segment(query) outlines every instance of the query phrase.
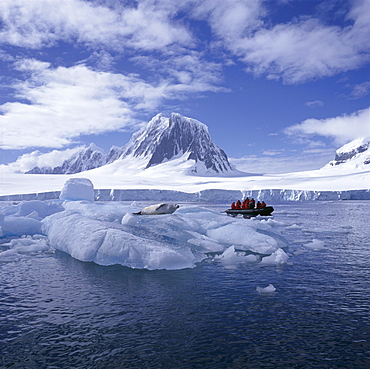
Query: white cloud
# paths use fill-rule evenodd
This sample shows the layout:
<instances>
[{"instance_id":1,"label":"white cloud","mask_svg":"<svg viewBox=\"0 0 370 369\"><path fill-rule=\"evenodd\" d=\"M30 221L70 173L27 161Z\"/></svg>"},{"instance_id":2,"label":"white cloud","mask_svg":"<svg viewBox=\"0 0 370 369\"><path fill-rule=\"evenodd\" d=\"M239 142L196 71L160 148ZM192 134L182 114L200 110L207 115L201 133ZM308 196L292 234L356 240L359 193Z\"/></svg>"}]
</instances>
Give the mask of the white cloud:
<instances>
[{"instance_id":1,"label":"white cloud","mask_svg":"<svg viewBox=\"0 0 370 369\"><path fill-rule=\"evenodd\" d=\"M212 1L213 7L209 5L210 1L205 1L203 5L196 8L204 9L208 4L209 12L209 22L213 28L213 32L223 40L224 46L246 64L246 70L257 75L265 75L270 79L281 79L288 84L302 83L308 80L332 75L357 68L370 60L369 52L370 26L368 20L370 16L370 2L366 0L356 0L347 18L347 22L352 21L352 25L344 27L322 24L318 19L311 17L306 17L283 24L279 24L269 27L262 22L265 11L262 1L246 2L236 0L223 1ZM231 16L235 16L236 22L230 22Z\"/></svg>"},{"instance_id":2,"label":"white cloud","mask_svg":"<svg viewBox=\"0 0 370 369\"><path fill-rule=\"evenodd\" d=\"M212 28L213 32L219 37L227 42L242 38L245 34L263 26L262 16L265 15L265 8L262 6L263 0L204 0L194 2L193 12L194 16L207 20Z\"/></svg>"},{"instance_id":3,"label":"white cloud","mask_svg":"<svg viewBox=\"0 0 370 369\"><path fill-rule=\"evenodd\" d=\"M308 119L299 124L291 126L285 129L284 132L289 135L301 135L306 136L317 135L332 138L338 145L342 145L359 137L365 137L370 135L370 108L360 110L354 113L326 119Z\"/></svg>"},{"instance_id":4,"label":"white cloud","mask_svg":"<svg viewBox=\"0 0 370 369\"><path fill-rule=\"evenodd\" d=\"M157 106L159 100L164 97L166 86L154 86L144 82L136 76L93 71L82 64L71 68L59 67L55 69L49 68L46 63L41 64L36 61L17 62L17 68L23 70L30 66L31 78L14 86L17 91L17 97L28 101L28 103L14 102L5 104L0 107L1 115L2 134L1 147L5 149L20 149L30 147L41 147L60 148L71 143L74 139L83 134L97 134L129 127L137 122L134 117L135 109L151 109Z\"/></svg>"},{"instance_id":5,"label":"white cloud","mask_svg":"<svg viewBox=\"0 0 370 369\"><path fill-rule=\"evenodd\" d=\"M14 66L18 70L23 72L27 75L32 75L29 79L14 85L18 98L26 102L10 102L0 106L0 120L2 127L2 135L0 145L1 149L23 149L31 147L39 147L60 148L70 144L81 135L96 134L123 129L132 129L139 123L136 118L137 114L145 112L156 113L159 106L166 100L181 98L191 93L211 91L219 91L218 87L214 85L218 78L218 71L207 73L206 68L210 66L206 62L202 65L196 56L187 55L172 61L179 69L170 70L167 78L159 78L159 82L149 83L132 74L127 75L94 71L82 64L69 68L62 67L52 68L49 63L26 59L17 61ZM218 69L215 63L213 69Z\"/></svg>"},{"instance_id":6,"label":"white cloud","mask_svg":"<svg viewBox=\"0 0 370 369\"><path fill-rule=\"evenodd\" d=\"M311 79L334 75L342 71L346 71L357 68L370 59L365 53L368 48L368 38L370 34L370 26L366 38L354 27L350 29L342 29L338 27L323 26L316 19L308 19L295 24L278 25L270 30L263 29L257 32L254 37L241 40L237 43L237 51L243 61L250 65L249 70L257 74L266 74L268 78L275 79L282 78L285 83L301 83Z\"/></svg>"},{"instance_id":7,"label":"white cloud","mask_svg":"<svg viewBox=\"0 0 370 369\"><path fill-rule=\"evenodd\" d=\"M46 153L42 153L38 151L33 151L33 152L21 155L16 161L7 165L0 165L0 170L10 172L23 173L32 169L37 166L41 168L42 167L55 167L61 165L65 160L69 158L75 153L84 147L75 147L77 148L62 150L54 150L50 152Z\"/></svg>"},{"instance_id":8,"label":"white cloud","mask_svg":"<svg viewBox=\"0 0 370 369\"><path fill-rule=\"evenodd\" d=\"M3 24L0 34L0 43L36 49L55 45L60 41L87 46L96 51L104 50L145 52L156 51L171 58L181 57L185 52L191 54L197 47L211 44L222 52L226 50L245 63L246 70L257 75L265 75L271 79L281 79L286 83L302 83L308 80L332 75L357 68L369 61L370 18L370 2L366 0L355 0L343 26L324 24L316 18L307 16L290 22L272 25L268 17L269 2L261 0L184 0L180 2L169 0L141 0L134 3L73 0L3 0L0 4L0 20ZM212 30L211 40L197 39L191 27L194 19L208 22ZM278 6L284 6L285 1L280 1ZM109 59L105 58L102 62L109 63ZM204 57L198 60L205 61Z\"/></svg>"},{"instance_id":9,"label":"white cloud","mask_svg":"<svg viewBox=\"0 0 370 369\"><path fill-rule=\"evenodd\" d=\"M273 157L279 155L280 153L280 151L278 150L266 150L268 151L264 151L263 154L264 155L269 157Z\"/></svg>"},{"instance_id":10,"label":"white cloud","mask_svg":"<svg viewBox=\"0 0 370 369\"><path fill-rule=\"evenodd\" d=\"M177 98L182 94L186 94L210 91L213 92L225 92L229 90L219 86L222 76L222 65L219 63L207 61L203 53L195 51L191 51L184 54L174 55L172 57L164 59L158 59L150 57L142 56L131 58L134 62L141 65L145 70L149 71L154 75L161 75L160 79L167 81L169 93L168 98L174 94Z\"/></svg>"},{"instance_id":11,"label":"white cloud","mask_svg":"<svg viewBox=\"0 0 370 369\"><path fill-rule=\"evenodd\" d=\"M320 100L316 100L314 101L309 101L305 103L305 105L311 108L314 108L323 106L325 104Z\"/></svg>"},{"instance_id":12,"label":"white cloud","mask_svg":"<svg viewBox=\"0 0 370 369\"><path fill-rule=\"evenodd\" d=\"M0 42L17 46L37 49L54 45L61 40L68 42L72 41L96 47L106 47L116 49L122 49L129 47L148 50L160 50L174 43L185 45L192 43L192 36L180 23L173 24L171 20L174 7L169 7L166 1L155 2L150 0L143 0L138 3L137 7L119 6L112 8L92 2L77 0L2 0L0 4L0 19L3 25L0 35Z\"/></svg>"},{"instance_id":13,"label":"white cloud","mask_svg":"<svg viewBox=\"0 0 370 369\"><path fill-rule=\"evenodd\" d=\"M364 82L354 86L350 96L351 99L358 99L367 96L369 92L370 88L370 81L365 81L367 82Z\"/></svg>"}]
</instances>

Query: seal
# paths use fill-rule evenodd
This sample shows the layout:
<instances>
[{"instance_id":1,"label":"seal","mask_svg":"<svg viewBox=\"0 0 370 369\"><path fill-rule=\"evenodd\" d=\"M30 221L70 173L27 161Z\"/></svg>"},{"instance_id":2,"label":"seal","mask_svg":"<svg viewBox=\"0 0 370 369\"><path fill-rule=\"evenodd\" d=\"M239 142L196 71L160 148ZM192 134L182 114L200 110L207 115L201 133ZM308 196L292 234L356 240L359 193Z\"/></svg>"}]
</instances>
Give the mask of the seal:
<instances>
[{"instance_id":1,"label":"seal","mask_svg":"<svg viewBox=\"0 0 370 369\"><path fill-rule=\"evenodd\" d=\"M176 204L163 203L159 204L153 205L143 208L140 212L134 213L132 214L136 215L154 215L167 214L171 214L175 212L180 206L181 205Z\"/></svg>"}]
</instances>

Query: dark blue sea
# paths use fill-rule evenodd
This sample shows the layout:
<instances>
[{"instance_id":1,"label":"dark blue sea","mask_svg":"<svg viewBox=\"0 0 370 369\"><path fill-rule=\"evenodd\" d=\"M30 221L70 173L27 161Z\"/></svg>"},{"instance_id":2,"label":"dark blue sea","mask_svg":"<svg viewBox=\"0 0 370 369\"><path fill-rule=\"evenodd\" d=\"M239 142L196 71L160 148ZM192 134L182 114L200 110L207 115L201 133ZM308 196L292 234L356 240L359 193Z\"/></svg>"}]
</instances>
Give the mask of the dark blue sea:
<instances>
[{"instance_id":1,"label":"dark blue sea","mask_svg":"<svg viewBox=\"0 0 370 369\"><path fill-rule=\"evenodd\" d=\"M209 258L193 269L166 271L133 270L120 266L106 267L78 261L59 251L32 254L13 262L0 263L0 368L194 368L370 368L370 202L341 201L337 202L308 202L275 204L274 221L281 223L281 232L288 242L289 263L281 266L254 264L242 264L233 268L227 268L221 263ZM267 287L270 283L277 289L273 293L258 293L256 287ZM313 240L323 241L323 247L310 249L302 247ZM228 205L217 204L211 208L224 210Z\"/></svg>"}]
</instances>

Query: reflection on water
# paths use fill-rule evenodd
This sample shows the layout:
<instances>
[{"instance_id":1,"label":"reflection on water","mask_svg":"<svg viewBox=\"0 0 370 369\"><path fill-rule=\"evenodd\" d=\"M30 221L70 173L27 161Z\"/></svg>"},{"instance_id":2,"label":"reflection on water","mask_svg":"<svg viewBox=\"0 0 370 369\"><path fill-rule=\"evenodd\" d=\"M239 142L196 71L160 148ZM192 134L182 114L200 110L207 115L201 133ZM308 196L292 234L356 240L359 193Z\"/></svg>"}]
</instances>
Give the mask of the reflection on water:
<instances>
[{"instance_id":1,"label":"reflection on water","mask_svg":"<svg viewBox=\"0 0 370 369\"><path fill-rule=\"evenodd\" d=\"M346 202L306 203L275 205L274 221L281 223L281 233L289 242L289 264L282 267L245 264L233 269L226 269L221 263L208 260L193 269L174 271L155 271L133 270L119 266L106 267L80 262L63 253L41 254L10 263L0 265L0 368L295 368L370 368L370 309L369 226L369 203ZM324 249L313 250L303 246L314 239L323 241ZM261 294L256 291L257 286L264 287L272 283L277 292Z\"/></svg>"}]
</instances>

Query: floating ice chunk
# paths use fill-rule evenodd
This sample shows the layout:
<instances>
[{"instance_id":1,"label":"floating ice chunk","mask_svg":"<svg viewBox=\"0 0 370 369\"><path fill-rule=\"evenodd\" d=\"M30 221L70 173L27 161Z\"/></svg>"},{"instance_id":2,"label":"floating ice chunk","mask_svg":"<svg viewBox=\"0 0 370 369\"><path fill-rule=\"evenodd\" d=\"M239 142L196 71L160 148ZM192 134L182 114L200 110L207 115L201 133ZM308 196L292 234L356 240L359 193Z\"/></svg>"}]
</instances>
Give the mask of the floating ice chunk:
<instances>
[{"instance_id":1,"label":"floating ice chunk","mask_svg":"<svg viewBox=\"0 0 370 369\"><path fill-rule=\"evenodd\" d=\"M284 264L288 261L289 257L282 249L279 249L270 255L262 258L261 263L262 264L275 264L277 265Z\"/></svg>"},{"instance_id":2,"label":"floating ice chunk","mask_svg":"<svg viewBox=\"0 0 370 369\"><path fill-rule=\"evenodd\" d=\"M92 202L94 201L94 190L92 182L86 178L69 178L65 183L60 195L60 199L64 200L73 201L79 201L84 200Z\"/></svg>"},{"instance_id":3,"label":"floating ice chunk","mask_svg":"<svg viewBox=\"0 0 370 369\"><path fill-rule=\"evenodd\" d=\"M256 255L249 254L251 255L245 255L245 253L236 251L235 246L233 245L228 248L218 257L215 258L218 259L224 264L227 265L237 265L243 263L254 263L260 260L258 258Z\"/></svg>"},{"instance_id":4,"label":"floating ice chunk","mask_svg":"<svg viewBox=\"0 0 370 369\"><path fill-rule=\"evenodd\" d=\"M338 233L338 234L342 233L347 234L347 233L351 233L351 230L347 228L349 227L331 228L321 228L317 227L317 228L308 229L304 229L305 232L312 233Z\"/></svg>"},{"instance_id":5,"label":"floating ice chunk","mask_svg":"<svg viewBox=\"0 0 370 369\"><path fill-rule=\"evenodd\" d=\"M16 261L20 259L20 255L18 254L17 250L13 249L11 249L1 252L0 253L0 261L3 262L9 262Z\"/></svg>"},{"instance_id":6,"label":"floating ice chunk","mask_svg":"<svg viewBox=\"0 0 370 369\"><path fill-rule=\"evenodd\" d=\"M295 223L291 225L286 227L287 230L293 230L298 229L296 230L303 228L297 224L296 225Z\"/></svg>"},{"instance_id":7,"label":"floating ice chunk","mask_svg":"<svg viewBox=\"0 0 370 369\"><path fill-rule=\"evenodd\" d=\"M257 286L256 289L257 292L260 293L264 294L265 293L272 293L276 291L276 288L271 284L270 284L266 287L261 287Z\"/></svg>"},{"instance_id":8,"label":"floating ice chunk","mask_svg":"<svg viewBox=\"0 0 370 369\"><path fill-rule=\"evenodd\" d=\"M0 253L0 262L10 262L15 261L20 259L21 255L31 254L31 253L47 251L50 249L47 238L44 236L38 235L36 236L29 236L17 239L13 239L8 243L1 244L5 246L9 247L9 249Z\"/></svg>"},{"instance_id":9,"label":"floating ice chunk","mask_svg":"<svg viewBox=\"0 0 370 369\"><path fill-rule=\"evenodd\" d=\"M320 240L316 239L313 239L312 241L308 243L303 245L305 247L309 249L316 250L320 250L324 249L324 242Z\"/></svg>"},{"instance_id":10,"label":"floating ice chunk","mask_svg":"<svg viewBox=\"0 0 370 369\"><path fill-rule=\"evenodd\" d=\"M3 233L2 237L9 236L33 235L42 233L41 229L42 223L38 220L32 218L24 217L17 217L9 216L4 219L0 224Z\"/></svg>"}]
</instances>

